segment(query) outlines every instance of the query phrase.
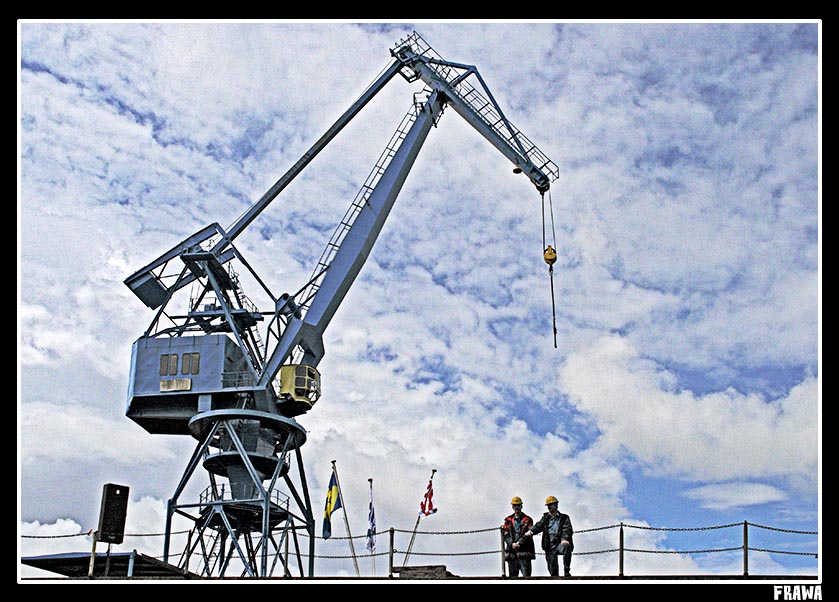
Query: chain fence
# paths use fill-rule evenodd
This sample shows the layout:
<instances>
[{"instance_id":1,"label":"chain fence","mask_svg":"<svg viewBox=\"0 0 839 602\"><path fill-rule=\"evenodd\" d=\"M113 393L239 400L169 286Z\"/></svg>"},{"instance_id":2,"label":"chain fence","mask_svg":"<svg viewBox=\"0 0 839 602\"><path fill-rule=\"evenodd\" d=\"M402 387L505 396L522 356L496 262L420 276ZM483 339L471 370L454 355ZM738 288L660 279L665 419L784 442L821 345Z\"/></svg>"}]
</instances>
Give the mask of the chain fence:
<instances>
[{"instance_id":1,"label":"chain fence","mask_svg":"<svg viewBox=\"0 0 839 602\"><path fill-rule=\"evenodd\" d=\"M690 555L719 553L737 551L743 551L743 574L748 576L748 552L757 552L784 555L803 556L818 558L818 552L804 552L791 550L750 547L748 543L749 537L749 529L760 529L798 535L818 535L818 531L786 529L742 521L741 522L699 527L658 527L620 523L585 529L575 530L575 538L579 539L575 545L574 556L583 556L619 553L619 574L623 576L623 559L625 553ZM667 532L703 532L737 527L742 528L742 546L663 550L626 547L624 543L625 530L632 529ZM464 552L426 552L412 551L411 546L406 550L401 549L395 545L396 534L408 534L413 539L417 535L434 537L457 536L494 532L500 534L500 527L455 531L410 530L393 528L358 536L332 536L330 540L365 540L370 536L389 535L390 545L387 551L365 553L367 558L388 557L392 571L394 556L404 554L407 560L408 555L437 558L470 556L503 555L503 541L499 542L499 547L476 551ZM619 546L592 550L578 550L579 544L585 542L584 534L613 529L618 529ZM91 530L85 533L61 535L21 535L21 539L44 539L86 537L93 536L95 532ZM124 537L165 537L166 533L126 533ZM314 555L313 558L337 560L356 558L350 555ZM190 530L172 531L170 535L189 534ZM304 528L296 534L303 538L309 537Z\"/></svg>"}]
</instances>

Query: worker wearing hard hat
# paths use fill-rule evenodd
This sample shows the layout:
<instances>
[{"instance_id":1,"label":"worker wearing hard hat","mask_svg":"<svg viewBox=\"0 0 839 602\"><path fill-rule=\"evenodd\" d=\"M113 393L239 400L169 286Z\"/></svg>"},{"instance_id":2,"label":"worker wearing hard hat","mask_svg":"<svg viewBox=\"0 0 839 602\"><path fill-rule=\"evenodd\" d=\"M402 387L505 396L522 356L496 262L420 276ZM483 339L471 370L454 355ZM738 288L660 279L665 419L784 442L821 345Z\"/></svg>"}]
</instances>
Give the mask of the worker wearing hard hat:
<instances>
[{"instance_id":1,"label":"worker wearing hard hat","mask_svg":"<svg viewBox=\"0 0 839 602\"><path fill-rule=\"evenodd\" d=\"M533 519L522 511L523 503L521 497L515 496L511 500L511 505L514 513L505 518L502 530L504 541L505 558L510 578L517 578L520 572L523 577L530 577L532 570L532 560L535 556L535 546L531 537L524 537L533 525Z\"/></svg>"},{"instance_id":2,"label":"worker wearing hard hat","mask_svg":"<svg viewBox=\"0 0 839 602\"><path fill-rule=\"evenodd\" d=\"M559 557L563 557L564 571L564 577L571 577L570 567L573 549L573 529L570 518L567 514L559 512L557 498L551 495L546 498L547 511L542 516L525 535L530 538L535 534L542 533L541 547L545 553L548 571L551 576L559 576Z\"/></svg>"}]
</instances>

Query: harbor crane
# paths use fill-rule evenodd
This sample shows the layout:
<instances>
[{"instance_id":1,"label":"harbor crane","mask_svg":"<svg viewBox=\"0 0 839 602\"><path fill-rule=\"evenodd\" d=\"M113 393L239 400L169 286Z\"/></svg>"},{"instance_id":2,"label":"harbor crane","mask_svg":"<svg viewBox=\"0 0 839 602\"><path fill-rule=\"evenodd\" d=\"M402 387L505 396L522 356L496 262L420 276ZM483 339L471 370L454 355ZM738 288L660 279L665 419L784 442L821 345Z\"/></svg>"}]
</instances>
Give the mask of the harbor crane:
<instances>
[{"instance_id":1,"label":"harbor crane","mask_svg":"<svg viewBox=\"0 0 839 602\"><path fill-rule=\"evenodd\" d=\"M314 576L315 522L301 452L307 432L296 419L313 409L322 392L318 365L324 354L323 333L365 263L429 132L449 106L512 162L514 172L525 174L543 197L558 176L557 166L508 121L474 66L445 61L415 31L390 49L392 61L364 92L264 195L226 229L212 222L124 280L125 284L155 314L150 325L132 346L126 416L151 434L190 435L198 442L168 505L163 559L169 563L174 515L187 518L191 527L187 543L176 562L180 568L207 576L224 576L238 570L243 577L291 576L294 569L302 576ZM253 269L235 244L237 238L395 75L424 84L332 236L307 282L276 296ZM246 270L272 304L260 310L244 293L240 275ZM209 484L193 501L180 499L200 465L209 476ZM191 292L185 313L169 309L187 290ZM308 553L297 537L303 531L308 537Z\"/></svg>"}]
</instances>

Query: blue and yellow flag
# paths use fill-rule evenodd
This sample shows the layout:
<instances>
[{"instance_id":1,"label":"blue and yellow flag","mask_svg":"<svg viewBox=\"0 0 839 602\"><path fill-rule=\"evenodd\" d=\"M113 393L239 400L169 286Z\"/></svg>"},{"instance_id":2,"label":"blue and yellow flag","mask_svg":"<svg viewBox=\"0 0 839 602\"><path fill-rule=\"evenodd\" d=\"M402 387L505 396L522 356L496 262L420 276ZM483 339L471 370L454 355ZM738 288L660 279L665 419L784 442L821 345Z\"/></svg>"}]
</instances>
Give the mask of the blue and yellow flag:
<instances>
[{"instance_id":1,"label":"blue and yellow flag","mask_svg":"<svg viewBox=\"0 0 839 602\"><path fill-rule=\"evenodd\" d=\"M332 513L342 507L341 497L336 475L334 469L329 482L326 499L323 523L323 538L328 539L331 535L331 517Z\"/></svg>"}]
</instances>

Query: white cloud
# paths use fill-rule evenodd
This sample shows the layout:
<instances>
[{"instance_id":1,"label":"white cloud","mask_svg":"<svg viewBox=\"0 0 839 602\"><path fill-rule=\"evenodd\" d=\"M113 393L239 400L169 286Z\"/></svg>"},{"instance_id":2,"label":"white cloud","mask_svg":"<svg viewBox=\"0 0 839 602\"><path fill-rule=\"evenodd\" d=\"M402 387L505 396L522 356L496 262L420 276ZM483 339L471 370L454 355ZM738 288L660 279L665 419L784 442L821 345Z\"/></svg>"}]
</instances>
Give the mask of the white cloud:
<instances>
[{"instance_id":1,"label":"white cloud","mask_svg":"<svg viewBox=\"0 0 839 602\"><path fill-rule=\"evenodd\" d=\"M625 452L638 460L653 474L681 476L700 481L733 479L749 476L774 476L791 477L803 474L815 475L818 458L818 402L817 380L810 378L794 388L786 398L768 403L758 395L737 393L734 389L701 395L677 389L673 375L641 356L626 339L611 335L593 341L590 346L570 356L560 372L560 379L572 402L578 409L593 416L601 432L598 444L605 453L618 457Z\"/></svg>"},{"instance_id":2,"label":"white cloud","mask_svg":"<svg viewBox=\"0 0 839 602\"><path fill-rule=\"evenodd\" d=\"M748 506L783 501L787 496L782 490L768 485L757 483L738 483L734 482L700 486L687 491L684 494L687 498L698 502L701 507L716 510L728 510L734 508L743 508Z\"/></svg>"},{"instance_id":3,"label":"white cloud","mask_svg":"<svg viewBox=\"0 0 839 602\"><path fill-rule=\"evenodd\" d=\"M20 419L21 437L21 460L24 467L42 462L70 462L77 463L100 462L123 464L127 466L134 466L139 456L150 462L170 462L176 458L173 451L164 447L157 448L150 446L148 434L138 428L128 420L114 420L114 412L107 413L89 406L70 402L62 404L31 402L22 406Z\"/></svg>"}]
</instances>

